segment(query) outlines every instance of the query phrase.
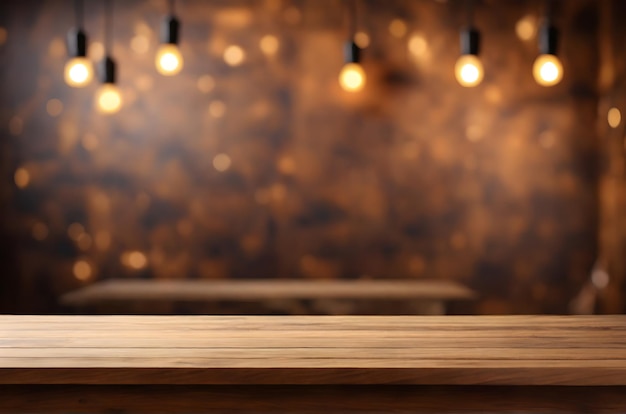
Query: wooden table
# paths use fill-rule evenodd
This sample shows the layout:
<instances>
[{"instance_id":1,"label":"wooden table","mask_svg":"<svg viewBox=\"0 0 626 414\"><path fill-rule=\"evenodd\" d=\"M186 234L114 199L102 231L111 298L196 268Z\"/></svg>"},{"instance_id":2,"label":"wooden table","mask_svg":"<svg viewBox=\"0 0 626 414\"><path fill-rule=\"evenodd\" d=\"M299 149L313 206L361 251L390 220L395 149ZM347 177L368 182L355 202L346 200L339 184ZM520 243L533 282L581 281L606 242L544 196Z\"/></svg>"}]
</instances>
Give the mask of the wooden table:
<instances>
[{"instance_id":1,"label":"wooden table","mask_svg":"<svg viewBox=\"0 0 626 414\"><path fill-rule=\"evenodd\" d=\"M263 413L448 412L569 412L626 412L626 316L555 317L551 316L229 316L0 316L0 413L190 413L259 412Z\"/></svg>"},{"instance_id":2,"label":"wooden table","mask_svg":"<svg viewBox=\"0 0 626 414\"><path fill-rule=\"evenodd\" d=\"M237 309L232 303L250 303L263 305L258 309L290 314L361 314L374 313L386 306L392 313L419 314L446 314L446 304L452 301L466 301L475 298L474 292L462 285L452 281L428 279L412 280L331 280L323 281L274 279L210 281L204 280L157 280L111 279L90 285L64 295L60 303L85 313L159 313L159 304L180 303L196 303L200 313L229 313L230 309ZM210 307L207 305L220 303L224 306ZM169 308L164 308L163 313L171 313Z\"/></svg>"}]
</instances>

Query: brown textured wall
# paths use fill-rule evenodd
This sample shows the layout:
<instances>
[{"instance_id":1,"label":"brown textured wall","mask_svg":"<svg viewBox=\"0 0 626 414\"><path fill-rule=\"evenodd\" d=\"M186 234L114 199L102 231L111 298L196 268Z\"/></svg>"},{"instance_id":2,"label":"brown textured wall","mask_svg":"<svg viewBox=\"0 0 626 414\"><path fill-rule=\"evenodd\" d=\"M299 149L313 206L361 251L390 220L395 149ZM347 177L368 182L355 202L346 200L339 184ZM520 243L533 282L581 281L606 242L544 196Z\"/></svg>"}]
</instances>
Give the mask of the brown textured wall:
<instances>
[{"instance_id":1,"label":"brown textured wall","mask_svg":"<svg viewBox=\"0 0 626 414\"><path fill-rule=\"evenodd\" d=\"M598 311L608 313L626 313L626 215L626 174L625 165L626 143L625 122L626 112L626 45L624 41L626 31L623 25L623 18L626 14L626 3L616 0L604 0L601 5L602 69L600 79L602 98L599 109L599 127L601 147L600 168L600 254L600 265L609 277L607 288L599 290Z\"/></svg>"},{"instance_id":2,"label":"brown textured wall","mask_svg":"<svg viewBox=\"0 0 626 414\"><path fill-rule=\"evenodd\" d=\"M474 90L459 87L452 72L458 52L458 29L464 24L464 6L460 1L361 1L362 28L372 37L363 61L370 80L364 93L351 97L337 86L345 34L341 0L179 1L185 70L173 79L159 76L153 65L164 1L116 1L115 50L125 104L119 114L107 117L92 110L95 86L72 90L62 82L65 32L72 24L69 2L49 1L3 4L0 22L8 36L0 48L0 115L3 155L1 193L5 238L15 251L4 261L12 291L4 301L20 312L54 312L56 295L94 280L112 277L197 278L281 277L286 278L398 278L433 277L459 280L476 289L482 297L473 310L479 313L526 313L567 312L569 302L585 281L597 254L597 215L598 11L593 0L557 1L556 21L563 33L562 56L567 76L556 88L536 86L529 71L537 51L535 37L520 40L515 27L522 19L533 24L541 11L541 1L478 1L475 24L483 33L484 83ZM102 2L87 1L87 26L93 41L100 42ZM226 64L222 55L229 45L240 45L246 58L238 67ZM275 35L280 44L276 54L259 44L264 35Z\"/></svg>"}]
</instances>

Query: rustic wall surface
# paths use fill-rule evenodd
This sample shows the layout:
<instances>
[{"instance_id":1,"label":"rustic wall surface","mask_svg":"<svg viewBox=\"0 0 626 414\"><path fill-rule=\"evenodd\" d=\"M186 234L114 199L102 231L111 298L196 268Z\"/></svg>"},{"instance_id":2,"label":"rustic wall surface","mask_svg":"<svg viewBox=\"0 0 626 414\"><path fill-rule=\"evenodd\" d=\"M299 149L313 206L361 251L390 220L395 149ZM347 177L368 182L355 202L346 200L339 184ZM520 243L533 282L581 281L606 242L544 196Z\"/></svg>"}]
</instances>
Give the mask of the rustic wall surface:
<instances>
[{"instance_id":1,"label":"rustic wall surface","mask_svg":"<svg viewBox=\"0 0 626 414\"><path fill-rule=\"evenodd\" d=\"M182 24L183 73L171 78L161 77L153 67L160 21L167 8L162 1L115 1L114 57L119 61L119 80L125 107L108 117L93 110L95 83L84 89L71 89L63 83L64 35L73 24L70 1L52 1L2 2L0 17L0 128L2 152L0 191L3 227L4 308L19 312L53 312L59 294L97 280L113 277L178 278L441 278L458 280L477 290L481 297L472 310L478 313L562 313L586 281L598 254L598 143L599 9L593 0L556 1L555 21L562 31L561 55L566 73L562 83L550 89L535 85L530 68L537 53L536 30L544 3L537 1L476 1L475 24L483 33L484 82L477 88L465 90L456 83L452 69L459 52L458 31L465 23L464 1L361 0L359 25L371 40L363 55L369 83L363 92L350 96L337 85L347 27L341 0L279 0L179 1L176 6ZM86 28L93 40L89 54L96 60L102 57L102 1L86 1Z\"/></svg>"},{"instance_id":2,"label":"rustic wall surface","mask_svg":"<svg viewBox=\"0 0 626 414\"><path fill-rule=\"evenodd\" d=\"M599 85L602 92L602 98L599 109L599 127L601 148L600 177L600 203L599 262L597 266L604 273L600 273L600 283L608 285L596 295L599 311L610 313L626 313L626 214L626 171L625 167L626 139L624 112L626 105L626 45L624 41L626 34L622 19L626 14L626 3L618 0L606 0L601 5L601 54L602 68Z\"/></svg>"}]
</instances>

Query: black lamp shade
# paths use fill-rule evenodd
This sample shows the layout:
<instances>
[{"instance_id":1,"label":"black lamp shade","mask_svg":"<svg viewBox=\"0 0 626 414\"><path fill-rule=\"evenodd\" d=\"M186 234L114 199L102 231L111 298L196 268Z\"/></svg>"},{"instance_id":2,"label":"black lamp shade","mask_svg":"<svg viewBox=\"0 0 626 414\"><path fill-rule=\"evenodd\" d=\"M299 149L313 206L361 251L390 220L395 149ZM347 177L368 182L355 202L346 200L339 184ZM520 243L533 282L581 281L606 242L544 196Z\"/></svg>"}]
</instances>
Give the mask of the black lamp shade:
<instances>
[{"instance_id":1,"label":"black lamp shade","mask_svg":"<svg viewBox=\"0 0 626 414\"><path fill-rule=\"evenodd\" d=\"M539 35L539 48L541 54L547 54L556 55L558 50L558 46L559 36L558 29L551 25L547 24L542 26Z\"/></svg>"},{"instance_id":2,"label":"black lamp shade","mask_svg":"<svg viewBox=\"0 0 626 414\"><path fill-rule=\"evenodd\" d=\"M346 43L344 52L345 54L345 62L348 63L359 63L360 61L361 49L352 41Z\"/></svg>"},{"instance_id":3,"label":"black lamp shade","mask_svg":"<svg viewBox=\"0 0 626 414\"><path fill-rule=\"evenodd\" d=\"M114 60L110 56L106 56L101 65L101 79L102 83L116 83L116 64Z\"/></svg>"},{"instance_id":4,"label":"black lamp shade","mask_svg":"<svg viewBox=\"0 0 626 414\"><path fill-rule=\"evenodd\" d=\"M87 36L85 32L81 29L73 29L68 32L67 37L67 44L68 52L69 56L74 57L86 57L87 51Z\"/></svg>"},{"instance_id":5,"label":"black lamp shade","mask_svg":"<svg viewBox=\"0 0 626 414\"><path fill-rule=\"evenodd\" d=\"M171 15L167 17L163 22L161 35L161 39L162 43L173 44L178 44L179 40L179 36L180 24L177 18Z\"/></svg>"},{"instance_id":6,"label":"black lamp shade","mask_svg":"<svg viewBox=\"0 0 626 414\"><path fill-rule=\"evenodd\" d=\"M467 55L469 54L474 55L478 55L480 51L480 33L474 28L470 27L463 30L460 35L460 47L462 55Z\"/></svg>"}]
</instances>

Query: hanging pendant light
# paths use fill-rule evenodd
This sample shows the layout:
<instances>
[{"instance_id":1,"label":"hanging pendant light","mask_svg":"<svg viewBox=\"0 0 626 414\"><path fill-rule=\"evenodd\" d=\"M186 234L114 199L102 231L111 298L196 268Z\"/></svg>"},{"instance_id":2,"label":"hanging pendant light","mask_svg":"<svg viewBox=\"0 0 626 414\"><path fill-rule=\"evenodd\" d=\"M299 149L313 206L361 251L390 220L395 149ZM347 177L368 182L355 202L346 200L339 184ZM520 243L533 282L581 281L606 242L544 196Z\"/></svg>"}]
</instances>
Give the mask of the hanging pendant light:
<instances>
[{"instance_id":1,"label":"hanging pendant light","mask_svg":"<svg viewBox=\"0 0 626 414\"><path fill-rule=\"evenodd\" d=\"M183 69L183 59L178 47L180 24L178 20L174 15L174 0L169 0L169 14L164 20L162 28L162 42L157 51L155 59L155 64L159 73L166 76L172 76L177 74Z\"/></svg>"},{"instance_id":2,"label":"hanging pendant light","mask_svg":"<svg viewBox=\"0 0 626 414\"><path fill-rule=\"evenodd\" d=\"M539 35L539 44L540 54L536 59L533 65L533 75L536 81L539 85L549 87L557 84L563 79L563 67L561 62L557 55L559 35L557 28L553 26L551 22L552 18L552 2L550 1L547 6L548 10L546 14L545 21L540 30Z\"/></svg>"},{"instance_id":3,"label":"hanging pendant light","mask_svg":"<svg viewBox=\"0 0 626 414\"><path fill-rule=\"evenodd\" d=\"M474 87L478 85L482 82L484 75L484 68L478 56L480 49L480 34L478 30L474 28L472 23L473 19L473 0L467 0L468 16L468 21L467 28L461 31L460 42L461 55L458 59L455 65L455 76L460 85L467 87Z\"/></svg>"},{"instance_id":4,"label":"hanging pendant light","mask_svg":"<svg viewBox=\"0 0 626 414\"><path fill-rule=\"evenodd\" d=\"M96 106L99 112L107 114L115 113L119 111L122 105L122 96L116 84L116 64L110 54L113 19L113 0L105 0L104 32L105 56L101 64L102 76L102 84L98 89L96 93Z\"/></svg>"},{"instance_id":5,"label":"hanging pendant light","mask_svg":"<svg viewBox=\"0 0 626 414\"><path fill-rule=\"evenodd\" d=\"M65 66L64 71L64 77L65 81L69 86L76 87L83 87L90 83L93 77L93 67L91 62L87 57L87 36L83 28L83 19L84 21L83 9L84 5L83 0L75 0L75 8L76 27L68 32L67 41L68 53L70 57Z\"/></svg>"},{"instance_id":6,"label":"hanging pendant light","mask_svg":"<svg viewBox=\"0 0 626 414\"><path fill-rule=\"evenodd\" d=\"M357 7L356 0L350 0L352 6L349 10L350 14L350 36L348 41L345 46L345 63L339 75L339 84L345 91L352 92L357 92L363 89L366 83L366 74L360 63L361 50L355 42L354 38L356 33L357 21Z\"/></svg>"}]
</instances>

